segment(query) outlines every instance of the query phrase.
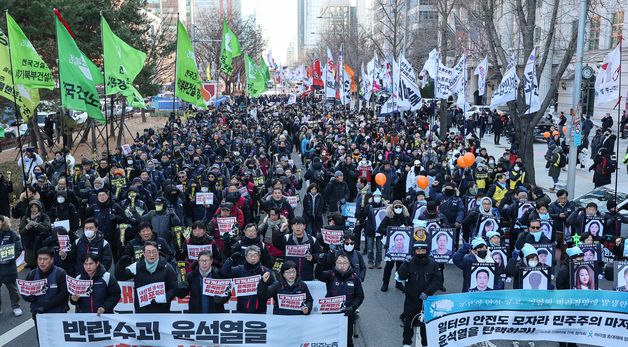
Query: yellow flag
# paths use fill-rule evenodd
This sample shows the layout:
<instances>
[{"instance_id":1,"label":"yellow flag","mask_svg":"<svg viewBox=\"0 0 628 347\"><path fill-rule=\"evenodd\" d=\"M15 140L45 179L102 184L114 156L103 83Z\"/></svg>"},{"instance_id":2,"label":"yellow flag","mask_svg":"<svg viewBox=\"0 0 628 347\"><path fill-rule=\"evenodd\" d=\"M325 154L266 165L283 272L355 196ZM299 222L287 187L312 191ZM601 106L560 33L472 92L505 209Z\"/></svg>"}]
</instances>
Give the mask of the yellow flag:
<instances>
[{"instance_id":1,"label":"yellow flag","mask_svg":"<svg viewBox=\"0 0 628 347\"><path fill-rule=\"evenodd\" d=\"M208 64L205 71L206 73L206 80L209 81L211 80L211 73L210 64Z\"/></svg>"}]
</instances>

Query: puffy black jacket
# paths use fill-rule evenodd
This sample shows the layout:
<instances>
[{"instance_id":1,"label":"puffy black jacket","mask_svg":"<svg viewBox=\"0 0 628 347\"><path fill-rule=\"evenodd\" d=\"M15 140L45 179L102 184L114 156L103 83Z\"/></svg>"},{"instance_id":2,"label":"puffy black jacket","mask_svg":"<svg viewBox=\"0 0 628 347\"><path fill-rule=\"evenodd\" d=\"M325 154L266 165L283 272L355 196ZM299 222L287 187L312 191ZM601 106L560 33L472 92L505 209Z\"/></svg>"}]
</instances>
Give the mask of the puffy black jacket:
<instances>
[{"instance_id":1,"label":"puffy black jacket","mask_svg":"<svg viewBox=\"0 0 628 347\"><path fill-rule=\"evenodd\" d=\"M93 278L90 278L93 282L91 289L91 293L89 297L81 297L76 301L70 300L76 307L76 313L96 313L98 308L102 307L105 309L105 313L113 313L114 308L120 299L121 295L121 289L117 281L113 275L105 270L105 267L101 264L97 270ZM81 274L75 278L85 280L90 279L87 273L83 270Z\"/></svg>"},{"instance_id":2,"label":"puffy black jacket","mask_svg":"<svg viewBox=\"0 0 628 347\"><path fill-rule=\"evenodd\" d=\"M228 258L222 268L220 272L221 275L226 278L240 278L258 275L262 275L266 272L272 272L269 268L262 266L260 262L254 265L247 262L242 265L233 266L234 262L232 258ZM267 300L262 300L256 295L251 295L249 296L239 296L237 299L237 313L253 313L266 314ZM272 276L269 280L269 284L272 284L274 280Z\"/></svg>"},{"instance_id":3,"label":"puffy black jacket","mask_svg":"<svg viewBox=\"0 0 628 347\"><path fill-rule=\"evenodd\" d=\"M26 301L31 303L30 308L31 313L35 314L40 313L64 313L68 311L68 303L67 305L68 296L66 280L66 272L61 268L53 265L50 271L46 273L42 273L38 266L27 274L26 279L28 281L47 279L47 288L45 294L37 296L30 296L22 295L22 298Z\"/></svg>"},{"instance_id":4,"label":"puffy black jacket","mask_svg":"<svg viewBox=\"0 0 628 347\"><path fill-rule=\"evenodd\" d=\"M306 283L305 283L297 277L296 282L290 285L282 278L270 285L266 282L262 281L258 283L257 295L262 300L266 300L269 298L274 298L274 303L273 314L278 315L303 315L304 313L300 310L295 310L280 308L279 303L278 296L283 294L288 295L299 295L303 297L303 304L309 308L307 315L311 313L313 304L313 299Z\"/></svg>"},{"instance_id":5,"label":"puffy black jacket","mask_svg":"<svg viewBox=\"0 0 628 347\"><path fill-rule=\"evenodd\" d=\"M398 215L394 213L392 203L386 207L386 215L379 226L376 232L383 235L387 235L387 227L395 227L404 225L407 226L412 226L412 222L409 215L407 208L403 205L403 212Z\"/></svg>"},{"instance_id":6,"label":"puffy black jacket","mask_svg":"<svg viewBox=\"0 0 628 347\"><path fill-rule=\"evenodd\" d=\"M332 178L325 188L324 195L328 212L335 212L339 211L339 205L342 199L346 200L349 199L350 193L349 188L347 182L343 181L341 182L334 178Z\"/></svg>"},{"instance_id":7,"label":"puffy black jacket","mask_svg":"<svg viewBox=\"0 0 628 347\"><path fill-rule=\"evenodd\" d=\"M146 268L146 263L143 259L124 268L124 262L121 261L116 264L116 277L123 281L133 279L136 293L134 303L136 313L169 313L170 309L170 303L175 296L177 288L177 275L175 271L172 267L165 259L160 257L158 261L157 269L151 274ZM137 295L137 289L146 285L163 281L165 288L166 303L158 303L154 302L142 307L139 306L139 299Z\"/></svg>"},{"instance_id":8,"label":"puffy black jacket","mask_svg":"<svg viewBox=\"0 0 628 347\"><path fill-rule=\"evenodd\" d=\"M308 236L305 232L302 238L298 238L292 234L284 234L277 230L278 231L273 232L273 245L280 250L285 252L286 246L307 245L309 249L307 253L312 255L312 260L308 261L305 257L287 256L284 257L284 261L293 261L297 266L297 271L302 280L309 281L314 279L314 265L319 255L322 251L321 247L314 236Z\"/></svg>"},{"instance_id":9,"label":"puffy black jacket","mask_svg":"<svg viewBox=\"0 0 628 347\"><path fill-rule=\"evenodd\" d=\"M177 297L183 298L190 293L189 308L190 313L224 313L225 311L224 304L230 300L231 293L224 297L216 296L207 296L202 294L203 290L203 278L200 274L198 267L186 275L186 280L185 285L179 287L176 292ZM216 267L212 267L207 277L210 278L221 278L218 270ZM207 309L203 311L203 300L206 300Z\"/></svg>"},{"instance_id":10,"label":"puffy black jacket","mask_svg":"<svg viewBox=\"0 0 628 347\"><path fill-rule=\"evenodd\" d=\"M12 230L7 228L7 229L0 231L0 245L8 245L13 244L14 257L12 260L8 260L4 262L0 262L0 283L9 283L13 282L17 279L17 275L16 260L22 252L22 245L20 240L17 234Z\"/></svg>"},{"instance_id":11,"label":"puffy black jacket","mask_svg":"<svg viewBox=\"0 0 628 347\"><path fill-rule=\"evenodd\" d=\"M139 234L126 245L123 254L128 256L135 261L139 260L143 254L144 242ZM173 254L171 249L167 242L162 238L157 236L157 235L154 231L151 240L157 243L159 252L161 257L164 257L167 262L171 262L173 258Z\"/></svg>"},{"instance_id":12,"label":"puffy black jacket","mask_svg":"<svg viewBox=\"0 0 628 347\"><path fill-rule=\"evenodd\" d=\"M332 297L345 295L345 307L352 310L354 312L360 307L364 299L364 295L362 283L351 267L349 267L348 271L344 273L341 273L336 269L324 271L316 271L316 278L326 284L327 292L325 297Z\"/></svg>"},{"instance_id":13,"label":"puffy black jacket","mask_svg":"<svg viewBox=\"0 0 628 347\"><path fill-rule=\"evenodd\" d=\"M106 270L110 269L113 263L113 258L111 248L108 242L104 238L102 233L98 232L92 240L87 239L84 235L76 241L75 252L76 258L74 273L79 274L83 272L83 258L86 254L91 253L98 256L101 264Z\"/></svg>"},{"instance_id":14,"label":"puffy black jacket","mask_svg":"<svg viewBox=\"0 0 628 347\"><path fill-rule=\"evenodd\" d=\"M397 272L401 281L406 280L405 289L405 294L408 296L420 296L421 292L429 296L434 294L443 284L443 278L441 273L438 268L438 264L432 258L426 258L420 259L415 256L412 259L404 261Z\"/></svg>"}]
</instances>

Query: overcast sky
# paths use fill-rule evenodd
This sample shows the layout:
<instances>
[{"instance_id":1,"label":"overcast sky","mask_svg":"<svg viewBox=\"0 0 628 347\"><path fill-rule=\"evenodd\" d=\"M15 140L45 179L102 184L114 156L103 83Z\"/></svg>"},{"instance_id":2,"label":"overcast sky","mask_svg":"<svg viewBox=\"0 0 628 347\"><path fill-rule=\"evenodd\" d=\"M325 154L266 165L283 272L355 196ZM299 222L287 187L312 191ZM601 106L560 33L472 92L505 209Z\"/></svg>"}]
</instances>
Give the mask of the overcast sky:
<instances>
[{"instance_id":1,"label":"overcast sky","mask_svg":"<svg viewBox=\"0 0 628 347\"><path fill-rule=\"evenodd\" d=\"M243 17L247 17L255 14L257 20L257 24L262 27L264 37L268 42L268 48L272 49L274 59L279 63L286 64L286 51L291 40L294 40L296 47L297 31L297 0L275 0L271 1L265 0L241 0ZM264 52L264 58L266 58L266 52Z\"/></svg>"}]
</instances>

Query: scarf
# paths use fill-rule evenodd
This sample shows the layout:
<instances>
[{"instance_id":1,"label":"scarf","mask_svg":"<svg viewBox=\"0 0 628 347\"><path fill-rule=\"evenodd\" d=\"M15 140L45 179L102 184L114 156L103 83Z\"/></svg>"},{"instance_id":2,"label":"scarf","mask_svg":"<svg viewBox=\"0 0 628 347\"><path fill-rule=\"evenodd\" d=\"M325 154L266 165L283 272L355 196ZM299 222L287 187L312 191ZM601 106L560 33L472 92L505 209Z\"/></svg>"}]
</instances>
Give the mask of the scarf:
<instances>
[{"instance_id":1,"label":"scarf","mask_svg":"<svg viewBox=\"0 0 628 347\"><path fill-rule=\"evenodd\" d=\"M156 271L159 260L157 260L153 263L152 264L148 262L149 261L145 259L146 268L149 273L152 274Z\"/></svg>"}]
</instances>

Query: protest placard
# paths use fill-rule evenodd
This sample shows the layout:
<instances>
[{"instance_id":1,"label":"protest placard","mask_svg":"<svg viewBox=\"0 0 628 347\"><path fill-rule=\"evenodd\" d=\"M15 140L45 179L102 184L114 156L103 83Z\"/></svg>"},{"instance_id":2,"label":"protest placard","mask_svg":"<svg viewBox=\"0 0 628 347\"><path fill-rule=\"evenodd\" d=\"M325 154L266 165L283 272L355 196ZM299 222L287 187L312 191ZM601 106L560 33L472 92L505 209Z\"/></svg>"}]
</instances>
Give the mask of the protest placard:
<instances>
[{"instance_id":1,"label":"protest placard","mask_svg":"<svg viewBox=\"0 0 628 347\"><path fill-rule=\"evenodd\" d=\"M231 279L225 279L203 278L203 295L213 296L217 296L226 297L228 292L230 292L232 281Z\"/></svg>"},{"instance_id":2,"label":"protest placard","mask_svg":"<svg viewBox=\"0 0 628 347\"><path fill-rule=\"evenodd\" d=\"M150 304L152 300L158 303L166 303L165 285L164 282L156 282L137 288L137 293L138 303L139 307L144 307Z\"/></svg>"},{"instance_id":3,"label":"protest placard","mask_svg":"<svg viewBox=\"0 0 628 347\"><path fill-rule=\"evenodd\" d=\"M89 297L91 294L93 282L92 280L87 280L77 279L70 276L66 275L67 291L72 295L77 295L81 297Z\"/></svg>"},{"instance_id":4,"label":"protest placard","mask_svg":"<svg viewBox=\"0 0 628 347\"><path fill-rule=\"evenodd\" d=\"M257 286L261 278L260 274L259 275L251 276L233 279L235 287L235 296L246 296L257 295Z\"/></svg>"},{"instance_id":5,"label":"protest placard","mask_svg":"<svg viewBox=\"0 0 628 347\"><path fill-rule=\"evenodd\" d=\"M196 193L195 200L195 204L198 205L203 205L207 204L208 205L212 205L213 203L213 193L211 192L199 192L201 193Z\"/></svg>"},{"instance_id":6,"label":"protest placard","mask_svg":"<svg viewBox=\"0 0 628 347\"><path fill-rule=\"evenodd\" d=\"M198 260L198 256L200 252L205 251L209 251L211 254L212 250L212 246L211 244L205 245L197 245L187 244L188 258L190 260Z\"/></svg>"},{"instance_id":7,"label":"protest placard","mask_svg":"<svg viewBox=\"0 0 628 347\"><path fill-rule=\"evenodd\" d=\"M319 299L319 311L322 313L334 313L341 312L344 308L344 304L347 298L342 294L341 296L329 297Z\"/></svg>"},{"instance_id":8,"label":"protest placard","mask_svg":"<svg viewBox=\"0 0 628 347\"><path fill-rule=\"evenodd\" d=\"M301 245L286 245L285 248L285 257L305 257L310 251L310 245L308 244L305 244Z\"/></svg>"},{"instance_id":9,"label":"protest placard","mask_svg":"<svg viewBox=\"0 0 628 347\"><path fill-rule=\"evenodd\" d=\"M278 306L281 309L301 311L305 304L306 296L305 292L300 294L277 294Z\"/></svg>"},{"instance_id":10,"label":"protest placard","mask_svg":"<svg viewBox=\"0 0 628 347\"><path fill-rule=\"evenodd\" d=\"M45 294L47 287L47 279L36 280L30 281L18 279L16 281L19 293L26 296L39 296Z\"/></svg>"},{"instance_id":11,"label":"protest placard","mask_svg":"<svg viewBox=\"0 0 628 347\"><path fill-rule=\"evenodd\" d=\"M235 223L237 222L236 217L218 217L216 219L219 231L221 236L226 233L231 232Z\"/></svg>"},{"instance_id":12,"label":"protest placard","mask_svg":"<svg viewBox=\"0 0 628 347\"><path fill-rule=\"evenodd\" d=\"M321 234L325 243L329 245L339 244L341 243L344 231L342 230L336 230L321 228Z\"/></svg>"}]
</instances>

